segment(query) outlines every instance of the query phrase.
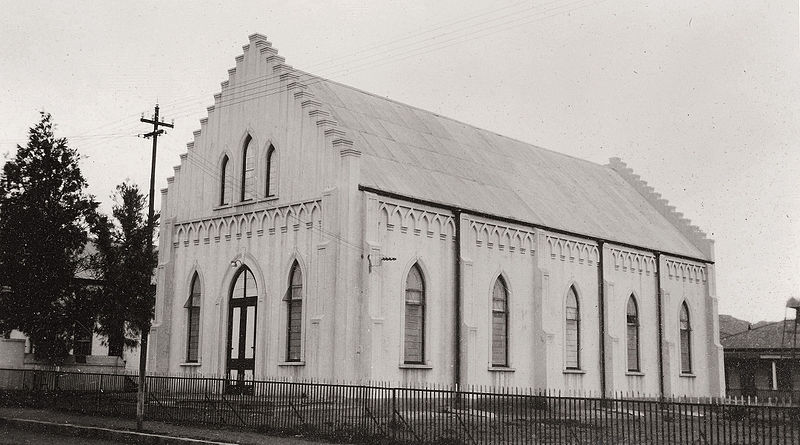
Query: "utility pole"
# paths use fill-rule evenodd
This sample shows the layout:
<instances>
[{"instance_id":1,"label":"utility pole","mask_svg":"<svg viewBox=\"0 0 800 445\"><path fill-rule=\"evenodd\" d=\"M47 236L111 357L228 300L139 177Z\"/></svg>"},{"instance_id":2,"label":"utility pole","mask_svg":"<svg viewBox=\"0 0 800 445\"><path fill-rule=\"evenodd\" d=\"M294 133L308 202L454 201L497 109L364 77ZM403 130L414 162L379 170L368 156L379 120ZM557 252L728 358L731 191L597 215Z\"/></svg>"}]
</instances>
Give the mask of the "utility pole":
<instances>
[{"instance_id":1,"label":"utility pole","mask_svg":"<svg viewBox=\"0 0 800 445\"><path fill-rule=\"evenodd\" d=\"M152 256L153 251L154 217L154 201L155 175L157 144L158 136L166 132L158 127L163 127L174 128L174 124L169 124L159 120L159 104L155 105L153 119L140 118L141 122L148 123L153 125L153 131L142 136L145 138L153 137L150 179L148 217L147 221L149 234L148 241L148 255ZM147 351L148 346L149 326L149 320L146 326L140 327L141 331L140 348L139 375L137 393L137 430L143 430L144 410L144 399Z\"/></svg>"}]
</instances>

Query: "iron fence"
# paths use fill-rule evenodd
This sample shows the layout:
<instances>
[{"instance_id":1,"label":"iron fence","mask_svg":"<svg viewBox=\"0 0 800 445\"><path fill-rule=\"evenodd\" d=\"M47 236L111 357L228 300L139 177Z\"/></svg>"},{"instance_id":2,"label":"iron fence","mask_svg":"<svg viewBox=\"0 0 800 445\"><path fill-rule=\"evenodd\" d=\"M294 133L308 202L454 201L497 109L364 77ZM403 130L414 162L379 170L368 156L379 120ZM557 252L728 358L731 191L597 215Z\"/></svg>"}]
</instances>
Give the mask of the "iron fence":
<instances>
[{"instance_id":1,"label":"iron fence","mask_svg":"<svg viewBox=\"0 0 800 445\"><path fill-rule=\"evenodd\" d=\"M800 408L727 399L664 400L620 395L611 398L579 397L550 391L506 390L497 392L443 388L405 388L381 384L355 385L332 383L276 381L250 381L246 391L234 391L224 378L149 376L146 380L146 419L162 421L252 430L273 434L295 434L332 440L364 443L551 444L800 444ZM44 407L93 415L106 415L135 418L137 376L46 371L0 369L0 402L7 406Z\"/></svg>"}]
</instances>

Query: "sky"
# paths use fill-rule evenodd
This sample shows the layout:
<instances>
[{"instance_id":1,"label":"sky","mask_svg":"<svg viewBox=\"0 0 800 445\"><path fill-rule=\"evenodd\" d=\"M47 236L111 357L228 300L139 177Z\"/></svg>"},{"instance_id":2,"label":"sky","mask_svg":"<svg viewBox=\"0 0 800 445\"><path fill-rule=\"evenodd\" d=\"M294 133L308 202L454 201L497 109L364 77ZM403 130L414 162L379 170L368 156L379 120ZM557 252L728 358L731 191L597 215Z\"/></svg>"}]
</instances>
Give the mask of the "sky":
<instances>
[{"instance_id":1,"label":"sky","mask_svg":"<svg viewBox=\"0 0 800 445\"><path fill-rule=\"evenodd\" d=\"M800 295L800 151L800 58L797 2L720 1L543 0L533 1L380 1L376 0L224 2L118 2L27 2L4 2L0 27L0 155L12 156L43 110L52 114L58 130L79 151L89 190L109 212L114 187L126 178L148 187L151 141L135 136L153 129L138 121L143 112L149 118L157 101L163 117L176 126L159 140L156 187L163 188L217 91L252 32L264 34L293 67L530 143L598 163L616 155L715 240L718 311L751 321L784 319L786 298Z\"/></svg>"}]
</instances>

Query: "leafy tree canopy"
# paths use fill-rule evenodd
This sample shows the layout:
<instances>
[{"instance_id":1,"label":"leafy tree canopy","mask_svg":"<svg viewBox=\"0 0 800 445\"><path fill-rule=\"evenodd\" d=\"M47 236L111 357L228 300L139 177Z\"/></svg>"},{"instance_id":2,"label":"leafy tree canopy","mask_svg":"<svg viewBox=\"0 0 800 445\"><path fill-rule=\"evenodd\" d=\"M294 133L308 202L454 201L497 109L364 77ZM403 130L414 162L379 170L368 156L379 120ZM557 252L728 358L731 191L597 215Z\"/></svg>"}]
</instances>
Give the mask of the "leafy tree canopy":
<instances>
[{"instance_id":1,"label":"leafy tree canopy","mask_svg":"<svg viewBox=\"0 0 800 445\"><path fill-rule=\"evenodd\" d=\"M54 137L54 125L50 113L41 113L41 121L30 129L27 146L18 146L15 158L5 163L0 181L0 283L4 290L0 295L0 330L18 329L32 340L38 357L57 362L69 352L76 320L92 318L88 299L75 276L85 266L82 254L86 245L88 228L96 221L97 201L85 192L87 184L78 165L79 156L76 150L69 147L66 139Z\"/></svg>"},{"instance_id":2,"label":"leafy tree canopy","mask_svg":"<svg viewBox=\"0 0 800 445\"><path fill-rule=\"evenodd\" d=\"M158 261L152 247L152 240L146 217L147 200L136 185L124 182L117 186L112 214L113 219L101 214L93 230L96 236L97 253L93 258L93 267L104 284L94 295L95 305L98 311L97 332L107 337L113 353L121 353L121 345L136 346L141 333L149 331L155 299L155 290L151 283L152 273Z\"/></svg>"}]
</instances>

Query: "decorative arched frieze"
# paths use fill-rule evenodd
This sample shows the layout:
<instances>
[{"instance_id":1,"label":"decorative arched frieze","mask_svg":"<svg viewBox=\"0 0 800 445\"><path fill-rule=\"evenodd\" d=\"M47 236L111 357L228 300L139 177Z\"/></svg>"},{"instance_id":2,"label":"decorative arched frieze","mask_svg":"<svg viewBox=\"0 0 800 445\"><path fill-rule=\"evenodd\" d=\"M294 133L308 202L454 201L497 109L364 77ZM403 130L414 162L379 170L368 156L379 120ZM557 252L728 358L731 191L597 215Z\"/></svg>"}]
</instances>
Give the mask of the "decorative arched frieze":
<instances>
[{"instance_id":1,"label":"decorative arched frieze","mask_svg":"<svg viewBox=\"0 0 800 445\"><path fill-rule=\"evenodd\" d=\"M693 262L682 260L667 258L666 263L668 274L667 278L670 280L687 282L695 284L704 284L707 280L706 266L700 263Z\"/></svg>"},{"instance_id":2,"label":"decorative arched frieze","mask_svg":"<svg viewBox=\"0 0 800 445\"><path fill-rule=\"evenodd\" d=\"M438 234L441 240L454 239L455 227L451 216L424 209L383 201L379 201L378 206L379 217L378 222L379 228L388 231L393 231L399 229L400 233L432 238Z\"/></svg>"},{"instance_id":3,"label":"decorative arched frieze","mask_svg":"<svg viewBox=\"0 0 800 445\"><path fill-rule=\"evenodd\" d=\"M319 201L309 201L265 210L253 211L201 220L179 222L174 225L175 235L173 246L178 248L183 240L183 246L187 246L191 243L199 244L199 242L208 243L213 235L215 243L221 240L229 241L235 235L238 239L243 236L251 237L254 230L260 236L264 234L265 228L271 236L276 233L286 233L288 224L295 230L302 228L309 230L316 228L321 230L321 205ZM275 229L281 227L280 232Z\"/></svg>"},{"instance_id":4,"label":"decorative arched frieze","mask_svg":"<svg viewBox=\"0 0 800 445\"><path fill-rule=\"evenodd\" d=\"M608 245L611 260L615 270L621 270L624 272L636 273L648 275L655 274L656 269L655 264L655 256L651 254L622 248Z\"/></svg>"},{"instance_id":5,"label":"decorative arched frieze","mask_svg":"<svg viewBox=\"0 0 800 445\"><path fill-rule=\"evenodd\" d=\"M577 239L563 237L547 234L546 241L550 254L551 260L555 260L575 262L576 258L579 264L593 265L599 261L599 253L596 246L593 242L585 241Z\"/></svg>"}]
</instances>

